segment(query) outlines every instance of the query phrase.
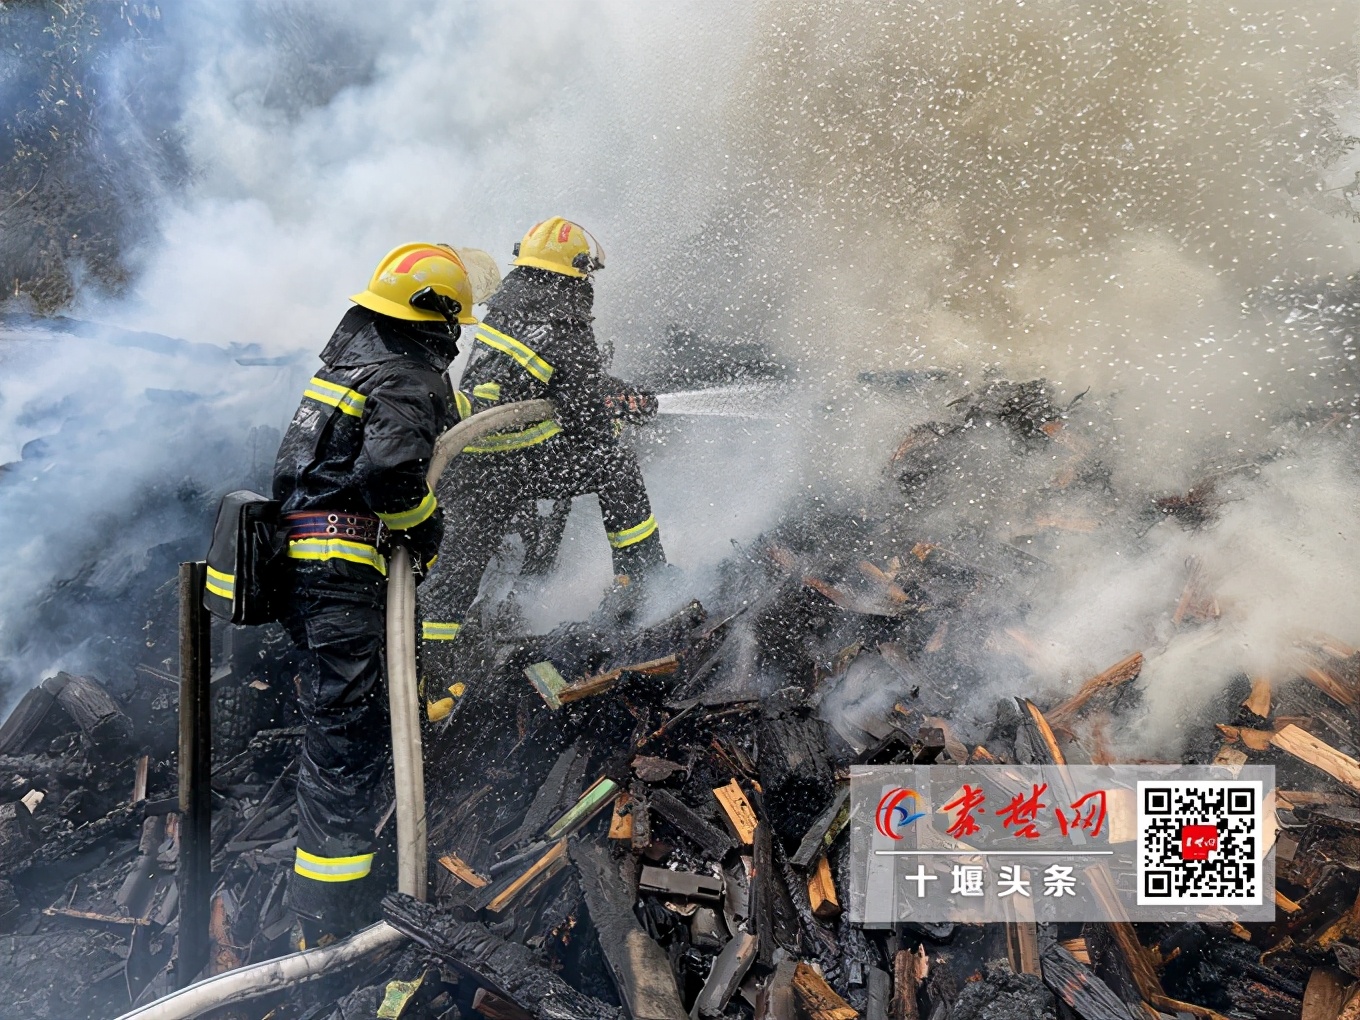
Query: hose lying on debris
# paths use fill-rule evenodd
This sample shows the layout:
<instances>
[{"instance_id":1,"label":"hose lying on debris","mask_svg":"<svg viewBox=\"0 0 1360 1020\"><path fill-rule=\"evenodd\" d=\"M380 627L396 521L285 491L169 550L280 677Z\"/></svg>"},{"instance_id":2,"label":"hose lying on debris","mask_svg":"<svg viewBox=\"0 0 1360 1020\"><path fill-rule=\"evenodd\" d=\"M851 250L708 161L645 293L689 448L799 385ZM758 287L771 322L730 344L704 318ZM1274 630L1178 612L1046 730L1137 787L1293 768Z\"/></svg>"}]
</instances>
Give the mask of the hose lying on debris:
<instances>
[{"instance_id":1,"label":"hose lying on debris","mask_svg":"<svg viewBox=\"0 0 1360 1020\"><path fill-rule=\"evenodd\" d=\"M387 656L395 783L399 890L423 902L426 892L427 850L422 746L416 672L415 583L408 552L398 546L389 558L387 621ZM260 997L311 981L403 940L403 935L385 922L379 922L337 943L232 970L200 981L121 1016L117 1020L186 1020L211 1009ZM433 488L451 460L469 444L491 433L551 417L556 409L549 400L511 403L479 412L446 432L436 441L427 478Z\"/></svg>"},{"instance_id":2,"label":"hose lying on debris","mask_svg":"<svg viewBox=\"0 0 1360 1020\"><path fill-rule=\"evenodd\" d=\"M118 1020L185 1020L225 1005L246 1001L318 979L379 950L402 942L405 936L384 921L365 928L344 940L325 947L307 950L212 976L122 1015Z\"/></svg>"}]
</instances>

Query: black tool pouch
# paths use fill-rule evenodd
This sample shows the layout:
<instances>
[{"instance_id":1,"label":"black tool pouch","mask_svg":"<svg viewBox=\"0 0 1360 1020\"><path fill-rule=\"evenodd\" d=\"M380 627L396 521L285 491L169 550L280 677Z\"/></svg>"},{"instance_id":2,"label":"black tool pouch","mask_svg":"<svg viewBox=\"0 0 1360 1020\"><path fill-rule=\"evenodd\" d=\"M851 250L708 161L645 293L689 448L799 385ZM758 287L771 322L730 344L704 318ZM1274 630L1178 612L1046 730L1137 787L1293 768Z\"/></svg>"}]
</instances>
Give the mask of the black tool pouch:
<instances>
[{"instance_id":1,"label":"black tool pouch","mask_svg":"<svg viewBox=\"0 0 1360 1020\"><path fill-rule=\"evenodd\" d=\"M213 615L237 625L258 625L277 620L274 576L282 542L279 535L279 503L249 490L239 490L225 495L220 504L208 555L204 605Z\"/></svg>"}]
</instances>

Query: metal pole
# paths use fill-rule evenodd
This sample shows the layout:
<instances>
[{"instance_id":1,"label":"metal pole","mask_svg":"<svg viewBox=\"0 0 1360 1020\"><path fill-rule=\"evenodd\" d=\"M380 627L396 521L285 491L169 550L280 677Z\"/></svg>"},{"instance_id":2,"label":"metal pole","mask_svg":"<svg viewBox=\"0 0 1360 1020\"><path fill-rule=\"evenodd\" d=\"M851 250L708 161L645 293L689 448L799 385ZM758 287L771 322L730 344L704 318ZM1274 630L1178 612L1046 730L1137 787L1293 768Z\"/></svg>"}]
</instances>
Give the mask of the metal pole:
<instances>
[{"instance_id":1,"label":"metal pole","mask_svg":"<svg viewBox=\"0 0 1360 1020\"><path fill-rule=\"evenodd\" d=\"M175 982L178 989L190 984L207 961L211 886L211 774L212 762L210 682L211 664L210 617L202 602L206 568L205 562L181 562L179 574L180 679L178 768L180 821L180 847L177 866L179 889L179 932Z\"/></svg>"}]
</instances>

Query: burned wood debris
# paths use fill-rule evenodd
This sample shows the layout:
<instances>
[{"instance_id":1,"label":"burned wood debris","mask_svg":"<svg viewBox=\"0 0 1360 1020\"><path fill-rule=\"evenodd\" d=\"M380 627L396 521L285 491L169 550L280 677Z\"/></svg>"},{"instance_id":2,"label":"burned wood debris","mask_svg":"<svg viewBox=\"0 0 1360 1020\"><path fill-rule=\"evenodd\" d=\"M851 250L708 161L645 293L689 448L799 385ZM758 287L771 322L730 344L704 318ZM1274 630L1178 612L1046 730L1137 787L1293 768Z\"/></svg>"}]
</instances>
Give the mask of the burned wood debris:
<instances>
[{"instance_id":1,"label":"burned wood debris","mask_svg":"<svg viewBox=\"0 0 1360 1020\"><path fill-rule=\"evenodd\" d=\"M925 514L945 489L936 467L992 423L1006 434L1004 457L1043 459L1047 501L1003 542L981 527L941 536L896 510L816 513L776 529L726 562L714 591L625 634L571 622L546 635L516 638L513 615L470 627L478 673L452 717L425 732L431 890L428 903L390 895L384 916L410 940L405 948L287 996L234 1007L232 1017L280 1020L589 1018L799 1020L1152 1020L1181 1017L1331 1020L1360 1013L1360 652L1327 635L1300 635L1297 666L1273 678L1239 676L1186 743L1185 762L1276 765L1277 918L1273 923L1119 924L909 924L865 931L848 918L848 766L859 763L1115 763L1111 731L1139 699L1147 649L1128 648L1061 693L1047 688L1015 594L1044 570L1042 533L1083 533L1106 477L1041 384L990 384L944 424L914 430L892 461L893 485ZM172 685L149 674L137 692L105 692L93 678L59 678L27 694L0 729L0 1002L23 1002L28 1018L106 1016L169 990L177 921ZM293 852L297 737L280 699L250 727L240 722L214 764L209 974L287 953L292 920L282 901ZM1193 562L1165 607L1168 628L1213 627L1220 616L1209 573ZM219 666L223 691L287 690L287 659L265 677L233 662L259 662L258 649ZM1127 528L1193 526L1150 499L1121 518ZM999 682L1026 693L980 715L973 692ZM389 848L375 868L393 868Z\"/></svg>"}]
</instances>

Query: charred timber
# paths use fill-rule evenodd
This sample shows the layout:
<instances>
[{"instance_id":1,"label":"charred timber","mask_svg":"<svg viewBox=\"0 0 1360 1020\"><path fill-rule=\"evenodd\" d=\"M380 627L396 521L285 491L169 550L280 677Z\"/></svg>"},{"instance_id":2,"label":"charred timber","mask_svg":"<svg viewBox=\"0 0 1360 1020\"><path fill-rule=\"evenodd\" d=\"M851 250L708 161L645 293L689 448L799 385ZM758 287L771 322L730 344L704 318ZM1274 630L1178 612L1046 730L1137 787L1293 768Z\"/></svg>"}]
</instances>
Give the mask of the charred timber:
<instances>
[{"instance_id":1,"label":"charred timber","mask_svg":"<svg viewBox=\"0 0 1360 1020\"><path fill-rule=\"evenodd\" d=\"M781 707L777 700L775 707L762 714L756 733L758 767L765 809L777 835L789 846L802 838L827 803L828 793L833 787L833 771L827 755L823 725L800 707Z\"/></svg>"},{"instance_id":2,"label":"charred timber","mask_svg":"<svg viewBox=\"0 0 1360 1020\"><path fill-rule=\"evenodd\" d=\"M719 860L735 845L732 837L709 823L696 812L668 791L657 789L650 793L650 808L678 829L682 835L693 842L714 860Z\"/></svg>"},{"instance_id":3,"label":"charred timber","mask_svg":"<svg viewBox=\"0 0 1360 1020\"><path fill-rule=\"evenodd\" d=\"M542 965L533 950L501 938L476 921L461 921L449 913L398 892L384 898L383 907L387 921L412 940L443 959L474 982L532 1014L538 1020L621 1020L620 1011L571 987L555 973Z\"/></svg>"},{"instance_id":4,"label":"charred timber","mask_svg":"<svg viewBox=\"0 0 1360 1020\"><path fill-rule=\"evenodd\" d=\"M570 856L577 869L583 895L611 976L629 1016L636 1020L686 1020L687 1016L665 953L645 932L633 912L634 897L607 848L573 839L569 845Z\"/></svg>"}]
</instances>

